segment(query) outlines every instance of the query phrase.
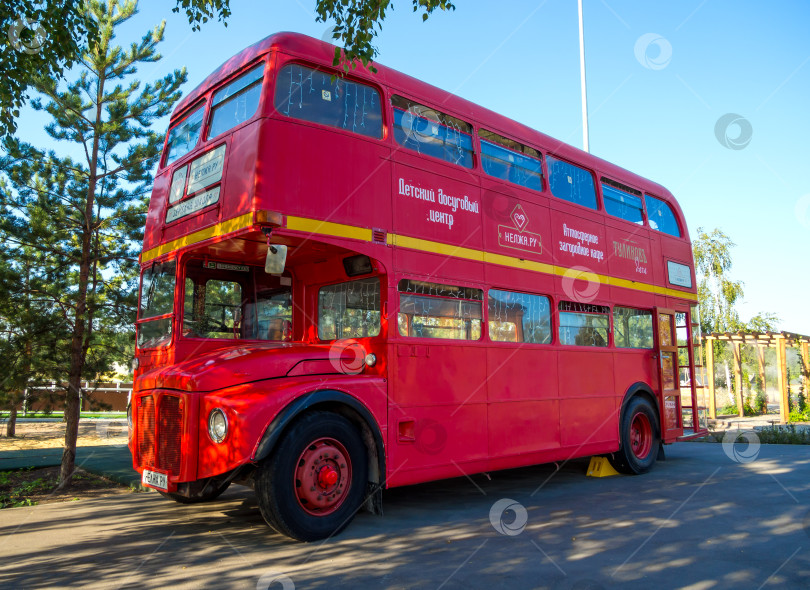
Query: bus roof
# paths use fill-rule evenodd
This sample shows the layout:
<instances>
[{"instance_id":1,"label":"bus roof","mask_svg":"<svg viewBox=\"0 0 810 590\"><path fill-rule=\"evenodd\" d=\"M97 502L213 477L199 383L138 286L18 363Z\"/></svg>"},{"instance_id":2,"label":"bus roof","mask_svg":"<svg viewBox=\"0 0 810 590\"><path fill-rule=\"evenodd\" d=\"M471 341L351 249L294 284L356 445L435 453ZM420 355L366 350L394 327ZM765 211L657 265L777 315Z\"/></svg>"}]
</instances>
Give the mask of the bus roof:
<instances>
[{"instance_id":1,"label":"bus roof","mask_svg":"<svg viewBox=\"0 0 810 590\"><path fill-rule=\"evenodd\" d=\"M480 125L505 135L512 135L515 140L538 144L549 154L563 158L632 184L638 188L673 203L683 219L682 211L670 191L661 185L564 142L413 77L375 62L376 74L359 64L350 74L374 81L409 95L416 100L425 100L461 118L469 118ZM278 50L316 64L330 66L334 46L327 43L299 33L281 32L271 35L248 47L224 62L199 85L178 103L172 115L172 119L198 100L212 87L228 77L258 57L272 50Z\"/></svg>"}]
</instances>

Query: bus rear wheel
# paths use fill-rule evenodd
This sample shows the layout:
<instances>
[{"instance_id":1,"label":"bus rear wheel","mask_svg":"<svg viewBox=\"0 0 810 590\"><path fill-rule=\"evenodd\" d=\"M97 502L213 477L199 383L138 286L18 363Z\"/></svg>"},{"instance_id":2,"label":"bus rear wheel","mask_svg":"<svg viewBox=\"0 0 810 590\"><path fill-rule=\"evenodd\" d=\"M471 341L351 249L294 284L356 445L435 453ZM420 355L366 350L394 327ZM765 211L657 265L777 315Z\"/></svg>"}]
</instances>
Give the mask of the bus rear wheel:
<instances>
[{"instance_id":1,"label":"bus rear wheel","mask_svg":"<svg viewBox=\"0 0 810 590\"><path fill-rule=\"evenodd\" d=\"M656 460L661 443L659 426L656 414L652 405L646 398L636 396L627 403L622 415L620 427L620 437L621 449L609 456L609 460L617 471L627 474L640 474L648 472L653 466Z\"/></svg>"},{"instance_id":2,"label":"bus rear wheel","mask_svg":"<svg viewBox=\"0 0 810 590\"><path fill-rule=\"evenodd\" d=\"M367 476L366 449L358 432L348 420L340 415L324 412L313 412L300 419L284 436L272 455L259 465L255 478L255 489L260 510L266 522L279 533L301 541L312 541L329 537L341 531L351 520L361 505L366 486Z\"/></svg>"}]
</instances>

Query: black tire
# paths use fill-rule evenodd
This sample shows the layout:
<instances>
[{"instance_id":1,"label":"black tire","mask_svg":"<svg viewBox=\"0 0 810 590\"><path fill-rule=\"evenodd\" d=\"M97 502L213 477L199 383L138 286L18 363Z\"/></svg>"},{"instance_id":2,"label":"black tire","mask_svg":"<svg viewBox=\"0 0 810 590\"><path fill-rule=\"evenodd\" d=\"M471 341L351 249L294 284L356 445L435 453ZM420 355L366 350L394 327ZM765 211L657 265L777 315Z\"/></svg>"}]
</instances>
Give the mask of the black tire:
<instances>
[{"instance_id":1,"label":"black tire","mask_svg":"<svg viewBox=\"0 0 810 590\"><path fill-rule=\"evenodd\" d=\"M621 473L637 475L648 472L653 466L656 461L661 442L660 433L660 428L655 410L647 398L640 396L635 396L628 402L622 414L620 425L620 450L608 456L610 462L616 470Z\"/></svg>"},{"instance_id":2,"label":"black tire","mask_svg":"<svg viewBox=\"0 0 810 590\"><path fill-rule=\"evenodd\" d=\"M285 434L272 454L259 465L255 477L255 490L260 510L266 522L276 531L299 541L313 541L330 537L347 526L363 502L366 489L368 468L366 449L356 428L345 417L327 412L313 412L302 417ZM302 495L310 498L315 495L331 503L318 506ZM326 469L333 471L325 476L319 475ZM324 483L320 477L335 478ZM330 455L328 449L340 451ZM311 485L302 485L308 478Z\"/></svg>"},{"instance_id":3,"label":"black tire","mask_svg":"<svg viewBox=\"0 0 810 590\"><path fill-rule=\"evenodd\" d=\"M205 482L196 493L191 496L186 496L174 493L159 491L160 494L181 504L193 504L213 501L226 491L230 485L231 481L218 481L215 479Z\"/></svg>"}]
</instances>

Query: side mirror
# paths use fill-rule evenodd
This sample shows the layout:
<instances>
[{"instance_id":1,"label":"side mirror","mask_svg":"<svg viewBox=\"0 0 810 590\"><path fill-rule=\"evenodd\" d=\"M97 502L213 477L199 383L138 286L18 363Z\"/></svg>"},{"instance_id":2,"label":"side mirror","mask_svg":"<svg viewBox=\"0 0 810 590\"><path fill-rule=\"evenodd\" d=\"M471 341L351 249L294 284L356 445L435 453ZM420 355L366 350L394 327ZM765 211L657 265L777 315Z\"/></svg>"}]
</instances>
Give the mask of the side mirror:
<instances>
[{"instance_id":1,"label":"side mirror","mask_svg":"<svg viewBox=\"0 0 810 590\"><path fill-rule=\"evenodd\" d=\"M265 269L266 274L280 275L284 272L287 254L287 245L269 244L266 256Z\"/></svg>"}]
</instances>

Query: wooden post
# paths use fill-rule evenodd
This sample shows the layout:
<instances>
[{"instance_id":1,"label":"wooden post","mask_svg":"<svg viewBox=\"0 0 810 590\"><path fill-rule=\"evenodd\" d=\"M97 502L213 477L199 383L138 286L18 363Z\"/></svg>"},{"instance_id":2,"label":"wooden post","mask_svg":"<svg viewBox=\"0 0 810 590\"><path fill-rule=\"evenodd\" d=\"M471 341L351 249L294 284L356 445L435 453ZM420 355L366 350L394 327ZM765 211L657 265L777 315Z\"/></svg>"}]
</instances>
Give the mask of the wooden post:
<instances>
[{"instance_id":1,"label":"wooden post","mask_svg":"<svg viewBox=\"0 0 810 590\"><path fill-rule=\"evenodd\" d=\"M810 371L810 355L808 349L809 347L808 342L801 342L800 350L804 371L806 376ZM808 394L808 387L810 384L805 381L805 396L809 395Z\"/></svg>"},{"instance_id":2,"label":"wooden post","mask_svg":"<svg viewBox=\"0 0 810 590\"><path fill-rule=\"evenodd\" d=\"M777 368L778 388L780 395L780 419L783 424L788 423L789 409L789 384L787 383L786 366L786 343L783 337L777 338Z\"/></svg>"},{"instance_id":3,"label":"wooden post","mask_svg":"<svg viewBox=\"0 0 810 590\"><path fill-rule=\"evenodd\" d=\"M739 417L744 417L744 397L742 387L741 347L741 342L736 340L732 342L734 362L734 377L735 387L737 391L737 399L738 413Z\"/></svg>"},{"instance_id":4,"label":"wooden post","mask_svg":"<svg viewBox=\"0 0 810 590\"><path fill-rule=\"evenodd\" d=\"M758 368L761 385L763 390L763 394L765 394L767 390L766 384L765 363L765 349L762 345L758 344L757 346L757 350Z\"/></svg>"},{"instance_id":5,"label":"wooden post","mask_svg":"<svg viewBox=\"0 0 810 590\"><path fill-rule=\"evenodd\" d=\"M704 385L708 387L709 407L709 417L712 419L716 419L716 403L715 396L714 373L713 338L707 337L705 340L706 376L707 383Z\"/></svg>"}]
</instances>

